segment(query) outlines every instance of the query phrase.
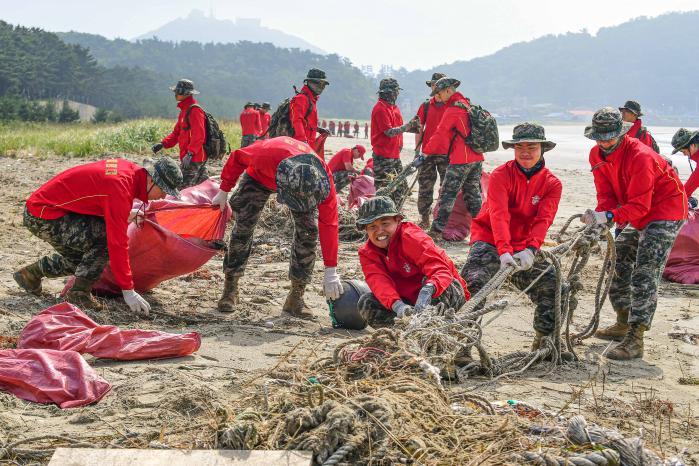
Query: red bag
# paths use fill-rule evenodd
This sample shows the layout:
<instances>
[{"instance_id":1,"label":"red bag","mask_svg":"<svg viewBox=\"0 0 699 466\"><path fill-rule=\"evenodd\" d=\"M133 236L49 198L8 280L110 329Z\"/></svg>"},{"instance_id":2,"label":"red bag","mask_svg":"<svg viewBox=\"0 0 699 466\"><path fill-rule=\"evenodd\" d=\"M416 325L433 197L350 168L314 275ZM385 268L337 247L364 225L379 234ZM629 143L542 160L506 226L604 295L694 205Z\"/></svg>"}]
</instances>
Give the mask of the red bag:
<instances>
[{"instance_id":1,"label":"red bag","mask_svg":"<svg viewBox=\"0 0 699 466\"><path fill-rule=\"evenodd\" d=\"M180 335L163 332L137 329L125 330L109 325L98 325L79 309L70 303L61 303L44 310L30 320L21 333L18 345L19 349L45 349L77 352L90 354L98 358L107 358L119 360L135 360L179 357L191 354L199 349L201 342L200 334L194 332Z\"/></svg>"},{"instance_id":2,"label":"red bag","mask_svg":"<svg viewBox=\"0 0 699 466\"><path fill-rule=\"evenodd\" d=\"M350 183L349 194L347 202L348 208L349 210L354 211L358 210L364 202L375 195L376 191L374 184L374 178L367 175L359 175Z\"/></svg>"},{"instance_id":3,"label":"red bag","mask_svg":"<svg viewBox=\"0 0 699 466\"><path fill-rule=\"evenodd\" d=\"M459 190L453 209L449 218L447 224L442 232L442 238L447 241L461 241L467 238L470 234L470 228L472 220L472 216L469 212L463 197L463 193ZM481 177L481 194L483 199L483 203L485 203L490 173L484 171ZM433 210L433 218L437 217L439 209L439 202L437 202Z\"/></svg>"},{"instance_id":4,"label":"red bag","mask_svg":"<svg viewBox=\"0 0 699 466\"><path fill-rule=\"evenodd\" d=\"M690 211L687 223L683 226L678 235L671 251L662 276L668 280L684 284L694 284L699 283L699 215L692 211Z\"/></svg>"},{"instance_id":5,"label":"red bag","mask_svg":"<svg viewBox=\"0 0 699 466\"><path fill-rule=\"evenodd\" d=\"M97 374L85 361L79 353L72 351L40 350L29 349L15 349L11 350L0 350L0 389L8 392L22 399L43 404L53 403L64 409L84 406L97 402L110 391L111 385Z\"/></svg>"}]
</instances>

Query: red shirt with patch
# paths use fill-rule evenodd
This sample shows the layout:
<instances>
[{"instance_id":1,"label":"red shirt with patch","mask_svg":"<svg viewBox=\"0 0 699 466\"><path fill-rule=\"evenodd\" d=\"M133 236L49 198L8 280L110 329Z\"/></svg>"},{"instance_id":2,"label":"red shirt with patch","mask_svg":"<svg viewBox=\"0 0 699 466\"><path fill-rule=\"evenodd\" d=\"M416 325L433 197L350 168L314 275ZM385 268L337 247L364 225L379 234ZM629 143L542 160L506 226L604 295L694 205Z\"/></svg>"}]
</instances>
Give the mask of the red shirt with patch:
<instances>
[{"instance_id":1,"label":"red shirt with patch","mask_svg":"<svg viewBox=\"0 0 699 466\"><path fill-rule=\"evenodd\" d=\"M205 120L205 115L202 109L198 107L192 108L189 115L189 128L186 124L185 117L188 109L197 102L191 95L177 104L180 109L178 119L172 132L161 141L165 148L170 148L178 144L180 152L180 161L189 151L193 154L191 162L203 162L208 158L203 148L206 139Z\"/></svg>"},{"instance_id":2,"label":"red shirt with patch","mask_svg":"<svg viewBox=\"0 0 699 466\"><path fill-rule=\"evenodd\" d=\"M345 164L347 163L352 164L353 162L352 148L344 148L339 151L332 157L328 163L328 167L329 167L332 173L340 171L346 171Z\"/></svg>"},{"instance_id":3,"label":"red shirt with patch","mask_svg":"<svg viewBox=\"0 0 699 466\"><path fill-rule=\"evenodd\" d=\"M385 131L391 128L403 125L403 120L398 106L390 104L380 98L373 108L371 116L371 138L372 150L374 154L382 157L396 159L400 157L400 151L403 145L403 135L400 134L391 138L385 135Z\"/></svg>"},{"instance_id":4,"label":"red shirt with patch","mask_svg":"<svg viewBox=\"0 0 699 466\"><path fill-rule=\"evenodd\" d=\"M424 143L422 151L427 155L449 155L450 164L462 164L483 161L484 157L482 153L478 153L465 143L464 138L470 135L470 121L468 113L465 109L455 105L456 101L465 106L470 106L470 102L461 93L455 92L447 103L442 117L434 133L430 138L426 145Z\"/></svg>"}]
</instances>

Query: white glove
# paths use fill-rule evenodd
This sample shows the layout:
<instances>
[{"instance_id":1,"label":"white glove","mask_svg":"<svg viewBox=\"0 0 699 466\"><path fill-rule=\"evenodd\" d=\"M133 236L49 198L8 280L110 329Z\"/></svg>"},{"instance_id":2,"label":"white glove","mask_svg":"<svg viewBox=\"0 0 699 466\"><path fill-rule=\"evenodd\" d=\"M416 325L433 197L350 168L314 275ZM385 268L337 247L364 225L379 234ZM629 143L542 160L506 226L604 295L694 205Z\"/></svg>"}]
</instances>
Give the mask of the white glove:
<instances>
[{"instance_id":1,"label":"white glove","mask_svg":"<svg viewBox=\"0 0 699 466\"><path fill-rule=\"evenodd\" d=\"M525 248L525 249L513 255L515 259L519 260L520 268L522 270L529 270L533 265L535 260L535 256L529 248Z\"/></svg>"},{"instance_id":2,"label":"white glove","mask_svg":"<svg viewBox=\"0 0 699 466\"><path fill-rule=\"evenodd\" d=\"M142 226L144 218L144 212L140 209L132 209L129 214L128 221L130 223L136 223L137 226Z\"/></svg>"},{"instance_id":3,"label":"white glove","mask_svg":"<svg viewBox=\"0 0 699 466\"><path fill-rule=\"evenodd\" d=\"M326 299L336 300L342 295L343 291L343 287L339 276L336 271L336 267L326 267L325 270L323 285L324 293Z\"/></svg>"},{"instance_id":4,"label":"white glove","mask_svg":"<svg viewBox=\"0 0 699 466\"><path fill-rule=\"evenodd\" d=\"M405 303L401 300L396 300L392 306L392 309L395 313L398 318L400 318L414 314L414 308L411 306Z\"/></svg>"},{"instance_id":5,"label":"white glove","mask_svg":"<svg viewBox=\"0 0 699 466\"><path fill-rule=\"evenodd\" d=\"M214 206L219 206L221 211L225 211L227 203L228 203L228 197L229 193L225 191L221 190L219 190L219 191L214 197L211 202L213 207Z\"/></svg>"},{"instance_id":6,"label":"white glove","mask_svg":"<svg viewBox=\"0 0 699 466\"><path fill-rule=\"evenodd\" d=\"M151 308L148 302L132 289L130 290L122 290L122 294L125 302L133 312L142 312L147 317Z\"/></svg>"},{"instance_id":7,"label":"white glove","mask_svg":"<svg viewBox=\"0 0 699 466\"><path fill-rule=\"evenodd\" d=\"M511 265L515 270L519 270L521 268L520 267L514 259L512 255L509 253L505 253L500 256L500 268L501 270Z\"/></svg>"},{"instance_id":8,"label":"white glove","mask_svg":"<svg viewBox=\"0 0 699 466\"><path fill-rule=\"evenodd\" d=\"M581 220L582 222L588 225L600 225L607 224L608 220L605 212L600 212L594 211L591 209L589 209L582 215Z\"/></svg>"}]
</instances>

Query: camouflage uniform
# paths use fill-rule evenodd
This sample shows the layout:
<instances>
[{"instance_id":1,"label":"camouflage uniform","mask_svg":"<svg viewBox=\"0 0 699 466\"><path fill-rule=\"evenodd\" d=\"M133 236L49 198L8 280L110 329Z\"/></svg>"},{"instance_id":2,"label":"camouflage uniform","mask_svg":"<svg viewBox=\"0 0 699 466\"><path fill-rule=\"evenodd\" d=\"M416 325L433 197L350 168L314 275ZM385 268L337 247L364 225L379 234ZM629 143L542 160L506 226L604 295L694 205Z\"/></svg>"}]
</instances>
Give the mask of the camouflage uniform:
<instances>
[{"instance_id":1,"label":"camouflage uniform","mask_svg":"<svg viewBox=\"0 0 699 466\"><path fill-rule=\"evenodd\" d=\"M48 278L54 278L72 275L93 282L99 279L109 259L107 244L107 234L105 221L102 217L69 213L57 219L52 220L40 219L31 215L25 208L23 216L23 223L33 235L47 242L55 249L56 253L42 257L37 262L43 275Z\"/></svg>"},{"instance_id":2,"label":"camouflage uniform","mask_svg":"<svg viewBox=\"0 0 699 466\"><path fill-rule=\"evenodd\" d=\"M392 326L396 315L393 311L386 308L380 303L373 293L369 292L362 295L358 300L357 307L361 316L367 321L368 325L375 328ZM433 298L430 304L435 305L443 302L448 308L459 309L465 304L464 289L458 280L454 280L444 291L438 298Z\"/></svg>"},{"instance_id":3,"label":"camouflage uniform","mask_svg":"<svg viewBox=\"0 0 699 466\"><path fill-rule=\"evenodd\" d=\"M469 290L474 297L500 269L500 258L495 246L482 241L476 241L471 247L468 258L460 274L468 285ZM536 305L533 328L546 335L551 334L555 328L555 320L554 305L556 289L555 285L556 279L552 268L527 292L528 297ZM519 290L523 290L548 267L548 263L537 259L531 269L517 272L511 275L510 280ZM484 303L481 303L478 308L482 308Z\"/></svg>"},{"instance_id":4,"label":"camouflage uniform","mask_svg":"<svg viewBox=\"0 0 699 466\"><path fill-rule=\"evenodd\" d=\"M480 211L482 204L480 182L482 171L482 162L474 162L466 164L449 165L446 172L439 199L439 209L438 214L432 225L432 229L436 231L441 232L446 226L452 211L457 196L459 191L463 191L463 197L469 211L473 217L476 217Z\"/></svg>"},{"instance_id":5,"label":"camouflage uniform","mask_svg":"<svg viewBox=\"0 0 699 466\"><path fill-rule=\"evenodd\" d=\"M190 162L187 168L180 166L183 177L182 185L178 189L183 189L187 187L198 185L209 178L207 169L206 168L206 162Z\"/></svg>"},{"instance_id":6,"label":"camouflage uniform","mask_svg":"<svg viewBox=\"0 0 699 466\"><path fill-rule=\"evenodd\" d=\"M404 170L400 159L387 158L372 154L374 166L374 184L377 191L388 184ZM405 192L409 189L407 183L404 179L391 194L390 196L396 204L399 204Z\"/></svg>"},{"instance_id":7,"label":"camouflage uniform","mask_svg":"<svg viewBox=\"0 0 699 466\"><path fill-rule=\"evenodd\" d=\"M429 215L432 207L434 192L434 187L436 183L438 174L440 179L440 186L444 183L445 177L445 173L449 164L449 158L445 155L431 155L425 159L424 163L419 167L417 180L419 188L418 197L418 211L421 216Z\"/></svg>"},{"instance_id":8,"label":"camouflage uniform","mask_svg":"<svg viewBox=\"0 0 699 466\"><path fill-rule=\"evenodd\" d=\"M641 324L650 329L657 303L657 290L661 274L677 235L685 221L655 221L650 223L641 231L627 225L617 237L615 241L617 257L614 276L609 293L610 300L614 309L617 313L623 310L629 311L628 324L636 323Z\"/></svg>"},{"instance_id":9,"label":"camouflage uniform","mask_svg":"<svg viewBox=\"0 0 699 466\"><path fill-rule=\"evenodd\" d=\"M333 179L335 186L336 192L340 192L343 188L350 184L351 180L350 179L350 175L355 175L356 173L344 170L333 173Z\"/></svg>"},{"instance_id":10,"label":"camouflage uniform","mask_svg":"<svg viewBox=\"0 0 699 466\"><path fill-rule=\"evenodd\" d=\"M235 214L235 223L230 237L228 249L224 261L224 272L236 276L243 276L252 247L252 239L255 227L267 201L274 191L262 185L244 173L241 178L239 183L229 202ZM316 243L318 238L317 215L317 209L310 212L298 212L291 210L294 223L294 235L289 274L289 278L306 284L310 282L316 255Z\"/></svg>"},{"instance_id":11,"label":"camouflage uniform","mask_svg":"<svg viewBox=\"0 0 699 466\"><path fill-rule=\"evenodd\" d=\"M258 139L255 135L243 135L241 139L241 143L240 148L243 148L253 143Z\"/></svg>"}]
</instances>

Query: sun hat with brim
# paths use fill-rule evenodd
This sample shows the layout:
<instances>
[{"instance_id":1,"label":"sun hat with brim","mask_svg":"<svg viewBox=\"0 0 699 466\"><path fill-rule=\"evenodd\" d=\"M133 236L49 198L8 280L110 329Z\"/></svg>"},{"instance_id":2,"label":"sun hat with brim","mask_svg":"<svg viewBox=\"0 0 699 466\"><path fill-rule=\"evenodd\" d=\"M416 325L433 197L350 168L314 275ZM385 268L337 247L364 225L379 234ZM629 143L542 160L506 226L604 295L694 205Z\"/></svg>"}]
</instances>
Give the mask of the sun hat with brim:
<instances>
[{"instance_id":1,"label":"sun hat with brim","mask_svg":"<svg viewBox=\"0 0 699 466\"><path fill-rule=\"evenodd\" d=\"M377 220L384 217L403 216L403 214L398 211L393 200L389 197L383 196L376 196L368 200L361 205L356 222L357 229L361 230L368 225Z\"/></svg>"},{"instance_id":2,"label":"sun hat with brim","mask_svg":"<svg viewBox=\"0 0 699 466\"><path fill-rule=\"evenodd\" d=\"M685 128L681 128L672 136L671 144L674 149L672 155L688 147L692 142L699 135L699 131L692 131Z\"/></svg>"},{"instance_id":3,"label":"sun hat with brim","mask_svg":"<svg viewBox=\"0 0 699 466\"><path fill-rule=\"evenodd\" d=\"M629 131L633 124L629 123L623 121L619 110L612 107L603 107L593 114L592 125L586 127L583 134L588 138L594 140L610 140L624 135Z\"/></svg>"},{"instance_id":4,"label":"sun hat with brim","mask_svg":"<svg viewBox=\"0 0 699 466\"><path fill-rule=\"evenodd\" d=\"M433 96L445 89L450 88L448 87L459 88L460 82L458 79L446 77L441 77L435 84L435 89L431 92L431 96Z\"/></svg>"},{"instance_id":5,"label":"sun hat with brim","mask_svg":"<svg viewBox=\"0 0 699 466\"><path fill-rule=\"evenodd\" d=\"M625 106L619 107L620 112L621 111L626 110L632 113L637 117L641 117L643 114L641 111L641 106L638 102L630 100L623 105Z\"/></svg>"},{"instance_id":6,"label":"sun hat with brim","mask_svg":"<svg viewBox=\"0 0 699 466\"><path fill-rule=\"evenodd\" d=\"M180 195L178 188L183 183L183 176L180 168L175 161L168 157L161 157L155 162L151 159L144 160L144 167L155 183L159 188L167 194L179 199Z\"/></svg>"},{"instance_id":7,"label":"sun hat with brim","mask_svg":"<svg viewBox=\"0 0 699 466\"><path fill-rule=\"evenodd\" d=\"M292 211L303 212L309 212L313 210L329 196L331 188L331 182L325 169L319 158L314 154L307 153L293 156L282 161L277 168L276 177L278 200L289 207Z\"/></svg>"},{"instance_id":8,"label":"sun hat with brim","mask_svg":"<svg viewBox=\"0 0 699 466\"><path fill-rule=\"evenodd\" d=\"M398 81L394 78L382 78L379 84L379 89L377 93L388 92L398 90L403 90L399 85Z\"/></svg>"},{"instance_id":9,"label":"sun hat with brim","mask_svg":"<svg viewBox=\"0 0 699 466\"><path fill-rule=\"evenodd\" d=\"M192 80L186 79L182 79L177 82L175 86L170 86L172 87L168 88L176 94L181 95L194 95L199 94L199 91L195 90L194 84Z\"/></svg>"},{"instance_id":10,"label":"sun hat with brim","mask_svg":"<svg viewBox=\"0 0 699 466\"><path fill-rule=\"evenodd\" d=\"M315 68L311 68L308 72L305 80L325 83L326 85L330 85L330 82L326 78L326 73L322 70Z\"/></svg>"},{"instance_id":11,"label":"sun hat with brim","mask_svg":"<svg viewBox=\"0 0 699 466\"><path fill-rule=\"evenodd\" d=\"M445 75L447 74L436 72L432 74L432 76L431 80L426 81L426 86L430 87L440 79L447 76Z\"/></svg>"},{"instance_id":12,"label":"sun hat with brim","mask_svg":"<svg viewBox=\"0 0 699 466\"><path fill-rule=\"evenodd\" d=\"M514 127L512 139L502 141L502 145L504 149L508 149L513 148L515 144L528 142L541 143L542 145L542 153L553 149L556 145L556 143L545 138L545 129L540 125L535 123L525 122Z\"/></svg>"}]
</instances>

